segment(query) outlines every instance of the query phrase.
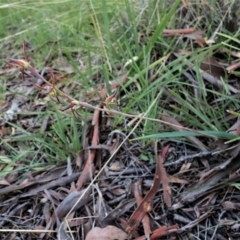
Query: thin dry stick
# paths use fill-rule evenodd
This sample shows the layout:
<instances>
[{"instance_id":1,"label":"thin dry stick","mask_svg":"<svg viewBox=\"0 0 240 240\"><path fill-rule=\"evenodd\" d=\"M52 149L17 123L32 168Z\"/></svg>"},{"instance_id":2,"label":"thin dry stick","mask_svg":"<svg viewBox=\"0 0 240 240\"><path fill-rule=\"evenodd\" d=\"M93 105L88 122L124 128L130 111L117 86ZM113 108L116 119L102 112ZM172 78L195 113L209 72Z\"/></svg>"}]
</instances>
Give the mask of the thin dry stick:
<instances>
[{"instance_id":1,"label":"thin dry stick","mask_svg":"<svg viewBox=\"0 0 240 240\"><path fill-rule=\"evenodd\" d=\"M197 31L196 30L195 28L188 28L186 29L167 29L163 31L163 34L167 35L166 36L181 34L189 34Z\"/></svg>"}]
</instances>

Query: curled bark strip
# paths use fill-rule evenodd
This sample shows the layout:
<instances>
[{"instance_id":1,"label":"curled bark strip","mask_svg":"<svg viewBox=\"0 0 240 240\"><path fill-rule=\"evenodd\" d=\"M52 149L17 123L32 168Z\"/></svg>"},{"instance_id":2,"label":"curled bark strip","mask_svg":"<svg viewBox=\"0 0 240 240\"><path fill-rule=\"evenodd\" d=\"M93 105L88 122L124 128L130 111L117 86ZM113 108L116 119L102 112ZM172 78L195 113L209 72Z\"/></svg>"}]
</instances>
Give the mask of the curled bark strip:
<instances>
[{"instance_id":1,"label":"curled bark strip","mask_svg":"<svg viewBox=\"0 0 240 240\"><path fill-rule=\"evenodd\" d=\"M141 187L142 183L142 180L140 180L135 183L134 182L133 188L134 196L136 200L138 206L140 205L143 199L142 196L142 191ZM151 232L150 221L149 216L147 214L143 217L142 222L143 226L145 235L147 238L149 237Z\"/></svg>"}]
</instances>

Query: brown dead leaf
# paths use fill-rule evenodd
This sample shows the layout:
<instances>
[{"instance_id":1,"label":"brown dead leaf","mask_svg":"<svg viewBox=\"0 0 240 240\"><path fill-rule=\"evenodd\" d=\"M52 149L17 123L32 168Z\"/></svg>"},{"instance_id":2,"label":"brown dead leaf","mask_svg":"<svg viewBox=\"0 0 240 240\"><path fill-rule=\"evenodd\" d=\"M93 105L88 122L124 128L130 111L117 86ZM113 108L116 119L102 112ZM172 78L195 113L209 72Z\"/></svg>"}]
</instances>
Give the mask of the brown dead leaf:
<instances>
[{"instance_id":1,"label":"brown dead leaf","mask_svg":"<svg viewBox=\"0 0 240 240\"><path fill-rule=\"evenodd\" d=\"M223 209L227 210L231 210L236 209L236 207L234 203L230 201L226 201L222 203L222 205Z\"/></svg>"},{"instance_id":2,"label":"brown dead leaf","mask_svg":"<svg viewBox=\"0 0 240 240\"><path fill-rule=\"evenodd\" d=\"M240 52L238 51L233 51L229 49L225 48L221 48L220 51L220 52L225 53L226 53L237 58L240 58Z\"/></svg>"},{"instance_id":3,"label":"brown dead leaf","mask_svg":"<svg viewBox=\"0 0 240 240\"><path fill-rule=\"evenodd\" d=\"M239 119L226 131L229 133L234 134L240 136L240 119Z\"/></svg>"},{"instance_id":4,"label":"brown dead leaf","mask_svg":"<svg viewBox=\"0 0 240 240\"><path fill-rule=\"evenodd\" d=\"M124 168L124 164L122 162L118 161L113 161L115 162L112 162L109 168L110 171L119 171Z\"/></svg>"},{"instance_id":5,"label":"brown dead leaf","mask_svg":"<svg viewBox=\"0 0 240 240\"><path fill-rule=\"evenodd\" d=\"M133 190L134 196L136 200L138 206L140 205L143 199L142 196L142 180L138 180L133 186ZM150 234L152 231L151 232L151 227L150 220L148 214L147 214L143 217L142 222L144 230L145 236L146 237L149 239Z\"/></svg>"},{"instance_id":6,"label":"brown dead leaf","mask_svg":"<svg viewBox=\"0 0 240 240\"><path fill-rule=\"evenodd\" d=\"M154 231L153 232L150 238L150 240L155 240L160 238L161 237L165 236L169 234L175 230L175 231L179 228L177 224L174 225L166 227L168 226L164 226L160 227Z\"/></svg>"},{"instance_id":7,"label":"brown dead leaf","mask_svg":"<svg viewBox=\"0 0 240 240\"><path fill-rule=\"evenodd\" d=\"M193 163L184 163L181 167L180 172L179 170L178 174L188 171L192 164Z\"/></svg>"},{"instance_id":8,"label":"brown dead leaf","mask_svg":"<svg viewBox=\"0 0 240 240\"><path fill-rule=\"evenodd\" d=\"M116 196L120 196L124 194L125 192L126 194L126 190L121 188L115 188L117 189L113 189L109 190L112 194Z\"/></svg>"},{"instance_id":9,"label":"brown dead leaf","mask_svg":"<svg viewBox=\"0 0 240 240\"><path fill-rule=\"evenodd\" d=\"M212 58L208 57L210 58L204 60L201 64L201 69L206 72L219 79L222 77L224 77L225 73L224 69L217 61Z\"/></svg>"},{"instance_id":10,"label":"brown dead leaf","mask_svg":"<svg viewBox=\"0 0 240 240\"><path fill-rule=\"evenodd\" d=\"M46 222L49 222L51 218L51 215L50 204L48 201L44 204L43 211L43 215Z\"/></svg>"},{"instance_id":11,"label":"brown dead leaf","mask_svg":"<svg viewBox=\"0 0 240 240\"><path fill-rule=\"evenodd\" d=\"M86 240L126 240L128 239L128 235L122 230L114 226L108 226L104 228L102 228L96 227L92 229L88 233L86 237Z\"/></svg>"},{"instance_id":12,"label":"brown dead leaf","mask_svg":"<svg viewBox=\"0 0 240 240\"><path fill-rule=\"evenodd\" d=\"M149 208L145 206L149 206L149 204L153 199L160 186L161 181L162 179L160 174L164 174L163 166L162 164L163 160L166 156L166 155L168 148L167 146L163 151L162 157L157 154L157 149L155 149L156 153L156 170L154 178L154 182L149 191L142 201L141 203L134 212L128 221L128 225L127 230L128 233L132 233L137 227L145 215L149 210ZM165 184L164 182L165 190L165 200L167 205L171 206L171 199L169 199L170 196L168 190L165 185L168 184L167 178Z\"/></svg>"},{"instance_id":13,"label":"brown dead leaf","mask_svg":"<svg viewBox=\"0 0 240 240\"><path fill-rule=\"evenodd\" d=\"M163 197L165 202L168 207L171 207L171 189L169 185L169 180L166 171L165 167L163 166L163 162L167 154L169 146L168 146L164 148L161 157L159 154L158 157L159 164L160 170L160 180L162 184L163 190Z\"/></svg>"},{"instance_id":14,"label":"brown dead leaf","mask_svg":"<svg viewBox=\"0 0 240 240\"><path fill-rule=\"evenodd\" d=\"M232 93L237 93L239 92L238 89L237 89L229 84L225 84L219 79L204 71L200 69L197 70L196 67L195 67L192 65L193 70L195 71L199 71L204 79L205 79L210 83L221 89L225 88L224 87L224 86L228 88Z\"/></svg>"},{"instance_id":15,"label":"brown dead leaf","mask_svg":"<svg viewBox=\"0 0 240 240\"><path fill-rule=\"evenodd\" d=\"M85 190L80 191L76 191L72 192L61 202L56 211L56 216L57 214L58 218L62 218L66 216L73 207L73 211L74 211L80 208L86 204L89 200L89 197L91 189L90 189L84 194L83 198L82 195ZM78 201L80 197L82 197L80 201L78 203ZM77 205L74 207L75 203Z\"/></svg>"},{"instance_id":16,"label":"brown dead leaf","mask_svg":"<svg viewBox=\"0 0 240 240\"><path fill-rule=\"evenodd\" d=\"M196 43L202 47L204 47L206 45L206 41L203 36L204 32L200 31L196 31L188 34L185 34L184 37L186 37L195 41L195 43Z\"/></svg>"},{"instance_id":17,"label":"brown dead leaf","mask_svg":"<svg viewBox=\"0 0 240 240\"><path fill-rule=\"evenodd\" d=\"M10 184L6 179L2 178L1 180L0 178L0 185L2 185L9 186Z\"/></svg>"},{"instance_id":18,"label":"brown dead leaf","mask_svg":"<svg viewBox=\"0 0 240 240\"><path fill-rule=\"evenodd\" d=\"M174 176L168 176L168 181L171 183L175 183L186 184L189 182L187 180L181 179Z\"/></svg>"}]
</instances>

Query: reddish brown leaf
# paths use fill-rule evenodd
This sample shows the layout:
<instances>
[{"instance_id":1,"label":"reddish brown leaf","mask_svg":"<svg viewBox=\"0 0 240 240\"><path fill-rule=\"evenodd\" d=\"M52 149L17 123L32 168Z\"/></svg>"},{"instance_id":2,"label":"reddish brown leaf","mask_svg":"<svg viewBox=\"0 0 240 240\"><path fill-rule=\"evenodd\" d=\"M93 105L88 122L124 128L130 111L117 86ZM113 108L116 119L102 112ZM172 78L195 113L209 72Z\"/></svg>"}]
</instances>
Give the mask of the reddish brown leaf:
<instances>
[{"instance_id":1,"label":"reddish brown leaf","mask_svg":"<svg viewBox=\"0 0 240 240\"><path fill-rule=\"evenodd\" d=\"M140 180L135 183L134 182L133 189L134 196L136 200L138 206L140 205L143 199L142 196L142 192L141 188L142 180ZM142 222L143 226L145 235L147 237L148 235L149 237L151 232L150 221L149 217L147 214L143 217Z\"/></svg>"},{"instance_id":2,"label":"reddish brown leaf","mask_svg":"<svg viewBox=\"0 0 240 240\"><path fill-rule=\"evenodd\" d=\"M150 207L149 209L150 204L159 188L161 179L160 178L161 174L163 171L160 166L162 163L163 158L157 155L157 151L156 154L156 170L154 178L154 181L152 186L147 194L144 198L140 205L139 205L130 218L128 222L127 232L130 233L136 229L140 222L143 218L148 211L149 213ZM165 157L167 149L166 147L163 151L163 157Z\"/></svg>"},{"instance_id":3,"label":"reddish brown leaf","mask_svg":"<svg viewBox=\"0 0 240 240\"><path fill-rule=\"evenodd\" d=\"M93 176L93 171L94 173L95 168L93 163L95 158L96 153L97 149L93 149L89 151L89 153L88 158L83 170L77 182L77 190L80 190L85 183L92 178L90 177ZM99 120L100 112L99 110L95 110L92 122L93 128L93 134L92 141L91 145L94 146L98 145L99 139L98 140L99 130Z\"/></svg>"},{"instance_id":4,"label":"reddish brown leaf","mask_svg":"<svg viewBox=\"0 0 240 240\"><path fill-rule=\"evenodd\" d=\"M169 146L168 146L163 149L162 156L158 155L157 158L158 158L157 161L159 162L160 172L160 180L162 184L163 190L163 194L164 200L167 206L170 207L171 207L171 189L168 183L169 182L166 171L163 165L163 160L166 156L167 152L169 148Z\"/></svg>"},{"instance_id":5,"label":"reddish brown leaf","mask_svg":"<svg viewBox=\"0 0 240 240\"><path fill-rule=\"evenodd\" d=\"M176 225L170 226L169 227L163 226L155 230L152 234L150 238L152 240L159 239L159 237L162 237L167 235L171 232L169 231L173 232L177 230L179 228L177 224Z\"/></svg>"}]
</instances>

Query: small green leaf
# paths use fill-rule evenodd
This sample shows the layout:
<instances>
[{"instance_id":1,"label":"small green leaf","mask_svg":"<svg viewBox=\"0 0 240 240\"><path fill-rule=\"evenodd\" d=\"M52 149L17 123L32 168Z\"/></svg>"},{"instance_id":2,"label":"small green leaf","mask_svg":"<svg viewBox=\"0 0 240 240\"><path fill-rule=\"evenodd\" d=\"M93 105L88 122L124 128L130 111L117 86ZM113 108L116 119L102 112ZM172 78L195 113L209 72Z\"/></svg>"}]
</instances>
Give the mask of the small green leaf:
<instances>
[{"instance_id":1,"label":"small green leaf","mask_svg":"<svg viewBox=\"0 0 240 240\"><path fill-rule=\"evenodd\" d=\"M145 161L149 161L149 157L143 154L140 155L141 160Z\"/></svg>"}]
</instances>

